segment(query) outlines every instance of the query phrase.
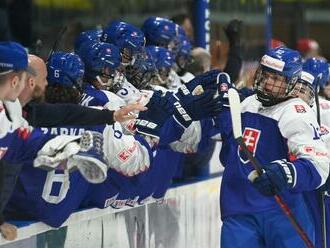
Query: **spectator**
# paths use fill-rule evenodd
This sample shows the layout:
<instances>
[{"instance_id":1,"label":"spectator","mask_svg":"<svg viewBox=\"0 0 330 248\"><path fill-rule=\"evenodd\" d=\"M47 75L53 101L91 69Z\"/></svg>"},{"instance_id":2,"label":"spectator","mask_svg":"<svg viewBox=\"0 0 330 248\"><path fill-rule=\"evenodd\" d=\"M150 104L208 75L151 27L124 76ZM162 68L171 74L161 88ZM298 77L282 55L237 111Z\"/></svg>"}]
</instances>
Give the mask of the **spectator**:
<instances>
[{"instance_id":1,"label":"spectator","mask_svg":"<svg viewBox=\"0 0 330 248\"><path fill-rule=\"evenodd\" d=\"M10 40L11 35L10 33L8 17L8 7L7 2L6 0L0 2L0 41L6 41Z\"/></svg>"},{"instance_id":2,"label":"spectator","mask_svg":"<svg viewBox=\"0 0 330 248\"><path fill-rule=\"evenodd\" d=\"M308 38L302 38L297 41L297 49L301 54L304 59L306 59L314 57L318 57L320 56L319 51L320 53L320 48L318 43L316 40Z\"/></svg>"},{"instance_id":3,"label":"spectator","mask_svg":"<svg viewBox=\"0 0 330 248\"><path fill-rule=\"evenodd\" d=\"M182 27L183 27L184 31L191 41L193 41L194 33L192 21L190 17L190 16L185 13L181 13L172 17L171 20Z\"/></svg>"},{"instance_id":4,"label":"spectator","mask_svg":"<svg viewBox=\"0 0 330 248\"><path fill-rule=\"evenodd\" d=\"M192 63L188 65L187 71L188 71L195 75L195 76L201 74L210 70L211 64L211 55L206 49L199 47L195 48L194 48L191 53L192 57Z\"/></svg>"}]
</instances>

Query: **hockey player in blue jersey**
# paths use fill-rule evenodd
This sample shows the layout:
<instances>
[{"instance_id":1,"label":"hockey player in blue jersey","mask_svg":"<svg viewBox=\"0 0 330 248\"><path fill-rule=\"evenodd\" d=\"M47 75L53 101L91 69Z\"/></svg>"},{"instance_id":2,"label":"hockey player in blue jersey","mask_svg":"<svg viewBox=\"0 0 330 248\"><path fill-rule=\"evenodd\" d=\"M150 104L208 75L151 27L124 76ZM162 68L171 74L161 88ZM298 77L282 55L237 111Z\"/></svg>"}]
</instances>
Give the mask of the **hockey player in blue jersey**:
<instances>
[{"instance_id":1,"label":"hockey player in blue jersey","mask_svg":"<svg viewBox=\"0 0 330 248\"><path fill-rule=\"evenodd\" d=\"M301 99L290 95L291 92L301 73L302 67L301 58L298 52L284 47L268 50L262 58L255 76L255 86L257 94L246 98L242 103L242 114L243 138L248 148L263 165L264 173L260 176L256 175L249 161L242 153L233 137L231 119L228 111L224 111L218 116L217 121L223 142L220 159L225 168L221 188L221 197L220 201L223 224L221 232L221 247L303 247L304 243L294 229L290 222L271 196L276 192L283 197L311 240L314 240L314 227L301 193L305 191L313 190L324 184L329 172L329 162L327 149L318 131L319 127L313 110ZM295 155L297 159L292 162L288 161L288 153Z\"/></svg>"}]
</instances>

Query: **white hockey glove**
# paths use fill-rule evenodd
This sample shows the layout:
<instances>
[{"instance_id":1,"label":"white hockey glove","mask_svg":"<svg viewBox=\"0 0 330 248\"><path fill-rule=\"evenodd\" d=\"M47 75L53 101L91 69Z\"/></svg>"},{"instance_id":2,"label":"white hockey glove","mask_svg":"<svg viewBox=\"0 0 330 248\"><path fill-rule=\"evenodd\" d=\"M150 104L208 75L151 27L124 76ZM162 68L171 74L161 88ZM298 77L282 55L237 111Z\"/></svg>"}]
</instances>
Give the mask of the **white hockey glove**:
<instances>
[{"instance_id":1,"label":"white hockey glove","mask_svg":"<svg viewBox=\"0 0 330 248\"><path fill-rule=\"evenodd\" d=\"M107 163L103 153L103 137L101 133L89 131L85 131L81 136L74 136L62 135L48 141L38 153L37 157L34 161L34 167L50 170L58 168L71 170L78 169L84 178L91 183L100 183L104 181L107 175Z\"/></svg>"},{"instance_id":2,"label":"white hockey glove","mask_svg":"<svg viewBox=\"0 0 330 248\"><path fill-rule=\"evenodd\" d=\"M34 161L34 167L35 167L47 170L53 170L57 168L60 164L64 163L63 166L67 167L66 163L66 159L79 152L80 148L78 142L81 136L60 135L48 141L42 148L38 153L36 158ZM71 169L70 167L66 169Z\"/></svg>"}]
</instances>

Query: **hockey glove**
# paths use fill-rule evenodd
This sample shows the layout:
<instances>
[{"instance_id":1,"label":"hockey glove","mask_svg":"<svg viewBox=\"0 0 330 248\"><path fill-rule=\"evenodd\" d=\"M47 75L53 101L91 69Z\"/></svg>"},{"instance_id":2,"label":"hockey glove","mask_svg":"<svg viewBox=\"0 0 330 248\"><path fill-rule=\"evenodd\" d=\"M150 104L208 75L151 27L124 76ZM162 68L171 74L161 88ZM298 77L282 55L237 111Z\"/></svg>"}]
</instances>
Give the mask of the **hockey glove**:
<instances>
[{"instance_id":1,"label":"hockey glove","mask_svg":"<svg viewBox=\"0 0 330 248\"><path fill-rule=\"evenodd\" d=\"M137 132L146 135L151 136L155 138L159 138L159 135L161 127L172 114L173 112L173 108L172 104L168 100L168 98L159 91L155 91L150 99L150 100L146 106L147 110L143 112L140 112L135 124Z\"/></svg>"},{"instance_id":2,"label":"hockey glove","mask_svg":"<svg viewBox=\"0 0 330 248\"><path fill-rule=\"evenodd\" d=\"M98 132L92 131L85 131L82 135L79 143L80 147L80 151L69 158L67 163L72 168L76 167L82 175L88 182L93 183L101 183L107 178L108 161L104 154L103 149L103 134Z\"/></svg>"},{"instance_id":3,"label":"hockey glove","mask_svg":"<svg viewBox=\"0 0 330 248\"><path fill-rule=\"evenodd\" d=\"M100 183L105 180L107 173L107 163L103 153L103 137L101 133L86 131L80 136L72 136L64 135L58 136L48 141L38 153L37 157L34 161L34 167L35 167L47 170L53 170L58 168L72 170L78 169L87 181L94 183Z\"/></svg>"},{"instance_id":4,"label":"hockey glove","mask_svg":"<svg viewBox=\"0 0 330 248\"><path fill-rule=\"evenodd\" d=\"M48 141L42 148L38 153L36 158L34 161L34 167L35 167L47 170L53 170L60 166L61 163L73 155L79 152L80 147L78 143L80 136L60 135Z\"/></svg>"},{"instance_id":5,"label":"hockey glove","mask_svg":"<svg viewBox=\"0 0 330 248\"><path fill-rule=\"evenodd\" d=\"M230 46L239 45L240 45L240 41L241 31L242 21L240 20L234 19L233 21L232 19L224 29L224 31L228 39Z\"/></svg>"},{"instance_id":6,"label":"hockey glove","mask_svg":"<svg viewBox=\"0 0 330 248\"><path fill-rule=\"evenodd\" d=\"M200 120L209 117L217 115L220 111L222 106L219 96L214 98L215 92L212 90L206 90L203 94L195 96L191 94L187 88L181 87L177 93L173 95L174 115L175 120L184 127L186 128L194 121Z\"/></svg>"},{"instance_id":7,"label":"hockey glove","mask_svg":"<svg viewBox=\"0 0 330 248\"><path fill-rule=\"evenodd\" d=\"M262 174L258 175L257 171L253 170L248 176L248 178L253 184L259 192L266 196L272 196L285 190L293 187L295 180L296 175L295 174L294 165L284 159L272 161L269 165L265 166Z\"/></svg>"},{"instance_id":8,"label":"hockey glove","mask_svg":"<svg viewBox=\"0 0 330 248\"><path fill-rule=\"evenodd\" d=\"M202 74L197 76L193 79L185 84L185 85L191 93L193 95L198 95L202 94L205 90L216 90L217 88L217 77L220 72L221 74L221 71L217 69L215 69Z\"/></svg>"}]
</instances>

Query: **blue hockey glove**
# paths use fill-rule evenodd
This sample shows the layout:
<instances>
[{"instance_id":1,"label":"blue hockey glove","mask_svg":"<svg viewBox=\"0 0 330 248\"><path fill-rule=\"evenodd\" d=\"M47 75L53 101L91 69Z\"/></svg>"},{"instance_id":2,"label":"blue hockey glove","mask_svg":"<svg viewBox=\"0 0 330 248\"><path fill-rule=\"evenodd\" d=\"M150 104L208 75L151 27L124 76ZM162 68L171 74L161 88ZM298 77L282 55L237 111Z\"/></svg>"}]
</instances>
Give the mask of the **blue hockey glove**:
<instances>
[{"instance_id":1,"label":"blue hockey glove","mask_svg":"<svg viewBox=\"0 0 330 248\"><path fill-rule=\"evenodd\" d=\"M221 74L221 71L217 69L215 69L199 75L198 75L193 79L187 83L185 85L191 93L191 94L196 95L198 95L206 90L216 90L217 88L217 77L220 72Z\"/></svg>"},{"instance_id":2,"label":"blue hockey glove","mask_svg":"<svg viewBox=\"0 0 330 248\"><path fill-rule=\"evenodd\" d=\"M140 112L135 124L136 130L139 133L157 138L159 137L160 130L162 126L166 121L172 115L173 111L173 105L169 102L167 96L163 95L161 91L155 91L146 106L148 108L146 111Z\"/></svg>"},{"instance_id":3,"label":"blue hockey glove","mask_svg":"<svg viewBox=\"0 0 330 248\"><path fill-rule=\"evenodd\" d=\"M220 111L222 107L219 96L214 98L215 94L215 90L206 90L203 94L199 95L192 95L187 88L183 87L178 90L177 94L173 94L174 116L177 122L186 128L194 121L200 120L205 118L210 117L217 115Z\"/></svg>"},{"instance_id":4,"label":"blue hockey glove","mask_svg":"<svg viewBox=\"0 0 330 248\"><path fill-rule=\"evenodd\" d=\"M248 179L253 183L254 187L256 187L259 192L266 196L272 196L285 190L293 187L295 181L296 173L295 175L294 165L284 159L278 160L273 161L268 165L264 167L263 173L259 176L255 170L248 175Z\"/></svg>"},{"instance_id":5,"label":"blue hockey glove","mask_svg":"<svg viewBox=\"0 0 330 248\"><path fill-rule=\"evenodd\" d=\"M230 76L226 73L222 72L223 73L218 74L218 91L221 103L226 107L229 107L228 90L231 88L235 88L235 87L231 82Z\"/></svg>"}]
</instances>

